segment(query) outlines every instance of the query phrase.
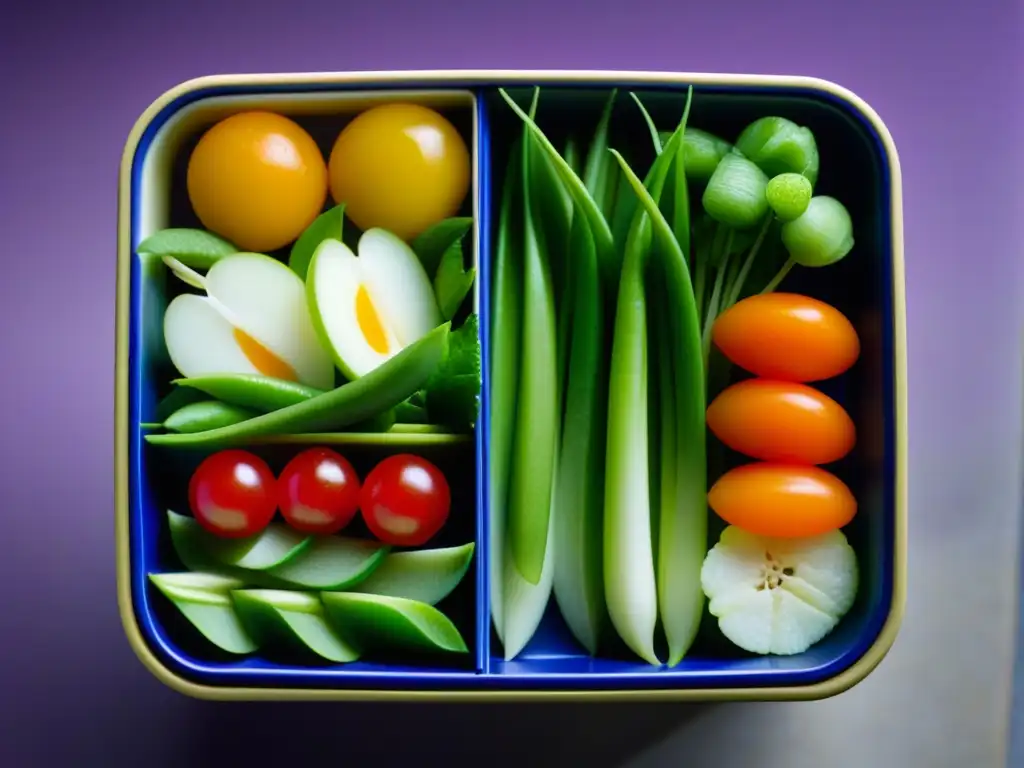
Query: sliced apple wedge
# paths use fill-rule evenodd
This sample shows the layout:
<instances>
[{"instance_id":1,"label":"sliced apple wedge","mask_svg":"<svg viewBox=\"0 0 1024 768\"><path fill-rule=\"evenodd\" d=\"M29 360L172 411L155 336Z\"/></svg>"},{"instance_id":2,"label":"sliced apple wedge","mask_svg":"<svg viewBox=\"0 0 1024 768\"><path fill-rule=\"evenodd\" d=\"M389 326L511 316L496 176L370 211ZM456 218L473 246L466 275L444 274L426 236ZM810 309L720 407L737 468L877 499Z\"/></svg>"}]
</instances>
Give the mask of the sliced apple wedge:
<instances>
[{"instance_id":1,"label":"sliced apple wedge","mask_svg":"<svg viewBox=\"0 0 1024 768\"><path fill-rule=\"evenodd\" d=\"M390 553L369 577L354 587L350 588L352 592L410 599L431 605L435 605L449 595L462 580L469 568L475 547L472 542L461 546Z\"/></svg>"},{"instance_id":2,"label":"sliced apple wedge","mask_svg":"<svg viewBox=\"0 0 1024 768\"><path fill-rule=\"evenodd\" d=\"M247 632L239 620L229 593L224 587L229 582L237 586L240 582L209 574L149 574L150 580L175 606L188 621L210 642L222 650L237 655L250 654L258 648L257 644ZM203 588L200 584L215 585L215 588ZM186 576L197 577L190 581Z\"/></svg>"},{"instance_id":3,"label":"sliced apple wedge","mask_svg":"<svg viewBox=\"0 0 1024 768\"><path fill-rule=\"evenodd\" d=\"M407 599L375 595L337 592L323 592L321 597L329 622L351 637L363 648L378 648L404 652L416 651L431 653L454 654L468 653L468 649L458 630L447 617L435 608L425 603Z\"/></svg>"},{"instance_id":4,"label":"sliced apple wedge","mask_svg":"<svg viewBox=\"0 0 1024 768\"><path fill-rule=\"evenodd\" d=\"M331 352L338 367L350 380L363 376L439 325L442 319L431 282L417 256L405 242L387 231L374 228L366 231L358 242L358 256L339 240L327 239L318 246L309 264L306 281L307 300L313 325L323 346Z\"/></svg>"},{"instance_id":5,"label":"sliced apple wedge","mask_svg":"<svg viewBox=\"0 0 1024 768\"><path fill-rule=\"evenodd\" d=\"M303 592L268 589L236 589L230 594L243 625L260 644L278 644L311 652L327 660L339 663L347 663L357 660L360 655L359 651L343 639L326 622L322 604L316 596Z\"/></svg>"},{"instance_id":6,"label":"sliced apple wedge","mask_svg":"<svg viewBox=\"0 0 1024 768\"><path fill-rule=\"evenodd\" d=\"M173 298L165 310L163 325L165 342L171 361L184 378L226 373L255 374L288 380L325 390L333 387L335 376L330 353L321 343L310 318L305 286L300 278L280 261L264 254L237 253L220 258L204 277L171 257L164 258L172 272L189 285L204 291L205 295L186 293Z\"/></svg>"}]
</instances>

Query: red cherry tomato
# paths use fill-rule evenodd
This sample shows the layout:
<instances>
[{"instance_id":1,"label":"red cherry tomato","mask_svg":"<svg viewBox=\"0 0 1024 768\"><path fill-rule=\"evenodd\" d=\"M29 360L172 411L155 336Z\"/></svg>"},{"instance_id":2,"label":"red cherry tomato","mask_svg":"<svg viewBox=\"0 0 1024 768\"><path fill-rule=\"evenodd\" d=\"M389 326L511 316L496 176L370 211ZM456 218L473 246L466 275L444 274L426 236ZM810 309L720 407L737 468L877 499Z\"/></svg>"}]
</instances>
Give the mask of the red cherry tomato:
<instances>
[{"instance_id":1,"label":"red cherry tomato","mask_svg":"<svg viewBox=\"0 0 1024 768\"><path fill-rule=\"evenodd\" d=\"M360 485L357 473L348 460L330 449L317 447L299 453L285 467L278 479L278 503L283 516L293 529L312 534L334 534L349 524L358 510Z\"/></svg>"},{"instance_id":2,"label":"red cherry tomato","mask_svg":"<svg viewBox=\"0 0 1024 768\"><path fill-rule=\"evenodd\" d=\"M251 453L240 450L226 450L211 455L202 462L191 477L189 488L189 503L196 520L206 530L224 538L245 538L259 533L269 524L277 509L274 475L266 462Z\"/></svg>"},{"instance_id":3,"label":"red cherry tomato","mask_svg":"<svg viewBox=\"0 0 1024 768\"><path fill-rule=\"evenodd\" d=\"M442 528L448 517L450 508L450 489L444 476L436 466L422 458L405 453L384 459L366 477L360 498L360 508L367 527L382 542L398 546L422 546Z\"/></svg>"}]
</instances>

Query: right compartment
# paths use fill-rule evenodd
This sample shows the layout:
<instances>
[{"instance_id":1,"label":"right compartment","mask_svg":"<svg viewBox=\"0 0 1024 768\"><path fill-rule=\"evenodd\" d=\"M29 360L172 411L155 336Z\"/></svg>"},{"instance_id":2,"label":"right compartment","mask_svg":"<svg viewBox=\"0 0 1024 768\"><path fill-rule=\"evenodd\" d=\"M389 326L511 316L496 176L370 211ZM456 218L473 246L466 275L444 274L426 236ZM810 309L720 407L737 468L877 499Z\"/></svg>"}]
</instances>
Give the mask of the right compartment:
<instances>
[{"instance_id":1,"label":"right compartment","mask_svg":"<svg viewBox=\"0 0 1024 768\"><path fill-rule=\"evenodd\" d=\"M484 670L511 687L608 690L798 688L836 679L859 663L869 671L889 648L902 609L904 553L903 284L898 162L881 125L837 90L795 84L683 84L547 82L537 88L521 81L480 94L484 130L481 235L484 383L481 444L486 472L490 649Z\"/></svg>"}]
</instances>

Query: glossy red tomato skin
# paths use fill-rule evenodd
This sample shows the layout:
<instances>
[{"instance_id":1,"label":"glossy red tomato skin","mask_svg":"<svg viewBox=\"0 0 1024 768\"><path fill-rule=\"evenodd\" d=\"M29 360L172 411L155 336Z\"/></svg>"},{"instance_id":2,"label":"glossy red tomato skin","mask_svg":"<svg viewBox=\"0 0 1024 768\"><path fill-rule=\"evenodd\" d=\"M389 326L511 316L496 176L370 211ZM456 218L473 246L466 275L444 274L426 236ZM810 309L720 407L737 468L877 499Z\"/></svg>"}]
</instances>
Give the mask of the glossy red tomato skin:
<instances>
[{"instance_id":1,"label":"glossy red tomato skin","mask_svg":"<svg viewBox=\"0 0 1024 768\"><path fill-rule=\"evenodd\" d=\"M276 481L273 472L264 460L249 452L241 450L224 450L209 456L197 467L189 482L189 503L195 519L207 531L224 538L245 538L258 534L267 527L277 510Z\"/></svg>"},{"instance_id":2,"label":"glossy red tomato skin","mask_svg":"<svg viewBox=\"0 0 1024 768\"><path fill-rule=\"evenodd\" d=\"M358 510L360 483L357 473L349 461L336 452L324 447L314 447L301 452L291 459L282 471L277 481L278 505L285 520L294 529L305 533L327 535L336 533L346 527L354 518Z\"/></svg>"},{"instance_id":3,"label":"glossy red tomato skin","mask_svg":"<svg viewBox=\"0 0 1024 768\"><path fill-rule=\"evenodd\" d=\"M383 460L366 476L360 498L360 507L363 519L374 536L383 542L396 546L412 547L424 545L443 527L448 518L451 504L450 489L446 479L439 469L427 460L411 454L399 454Z\"/></svg>"}]
</instances>

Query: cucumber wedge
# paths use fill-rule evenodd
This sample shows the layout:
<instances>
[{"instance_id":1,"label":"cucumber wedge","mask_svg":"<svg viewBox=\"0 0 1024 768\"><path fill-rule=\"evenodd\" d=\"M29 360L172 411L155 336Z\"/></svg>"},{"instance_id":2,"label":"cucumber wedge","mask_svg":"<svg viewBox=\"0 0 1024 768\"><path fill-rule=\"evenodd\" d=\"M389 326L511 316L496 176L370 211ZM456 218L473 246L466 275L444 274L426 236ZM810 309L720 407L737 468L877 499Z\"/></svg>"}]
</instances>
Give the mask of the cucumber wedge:
<instances>
[{"instance_id":1,"label":"cucumber wedge","mask_svg":"<svg viewBox=\"0 0 1024 768\"><path fill-rule=\"evenodd\" d=\"M243 625L260 644L276 644L308 651L327 660L339 663L347 663L357 660L360 655L358 650L343 640L326 622L321 602L312 594L301 592L265 589L238 589L231 593L235 608Z\"/></svg>"},{"instance_id":2,"label":"cucumber wedge","mask_svg":"<svg viewBox=\"0 0 1024 768\"><path fill-rule=\"evenodd\" d=\"M188 586L187 581L175 583L174 574L149 574L150 580L175 606L190 623L210 642L222 650L237 655L249 654L257 649L257 644L246 631L235 612L231 598L227 592Z\"/></svg>"},{"instance_id":3,"label":"cucumber wedge","mask_svg":"<svg viewBox=\"0 0 1024 768\"><path fill-rule=\"evenodd\" d=\"M195 519L168 510L168 520L174 547L184 565L191 570L221 571L221 567L258 571L263 571L286 565L313 545L313 537L296 531L283 524L272 523L258 535L243 539L229 539L221 538L203 529Z\"/></svg>"},{"instance_id":4,"label":"cucumber wedge","mask_svg":"<svg viewBox=\"0 0 1024 768\"><path fill-rule=\"evenodd\" d=\"M443 614L428 604L408 599L373 595L336 592L324 592L321 596L329 621L350 636L363 648L384 648L402 652L419 651L430 653L455 654L468 653L468 648L454 624Z\"/></svg>"},{"instance_id":5,"label":"cucumber wedge","mask_svg":"<svg viewBox=\"0 0 1024 768\"><path fill-rule=\"evenodd\" d=\"M225 594L245 586L243 581L234 577L211 572L193 571L167 573L149 574L150 580L166 594L170 591L191 591L195 590Z\"/></svg>"},{"instance_id":6,"label":"cucumber wedge","mask_svg":"<svg viewBox=\"0 0 1024 768\"><path fill-rule=\"evenodd\" d=\"M379 567L366 579L351 589L352 592L410 599L431 605L435 605L449 595L462 580L469 568L475 547L473 542L461 546L435 549L397 552L387 555Z\"/></svg>"},{"instance_id":7,"label":"cucumber wedge","mask_svg":"<svg viewBox=\"0 0 1024 768\"><path fill-rule=\"evenodd\" d=\"M391 549L377 542L331 535L333 536L312 536L312 543L300 555L268 570L267 574L276 582L297 589L324 590L346 590L363 581L380 566Z\"/></svg>"}]
</instances>

